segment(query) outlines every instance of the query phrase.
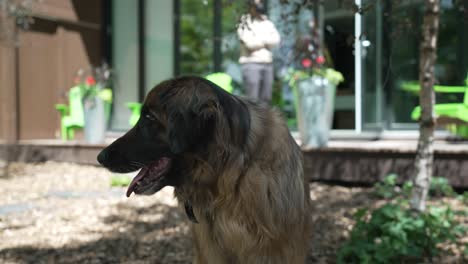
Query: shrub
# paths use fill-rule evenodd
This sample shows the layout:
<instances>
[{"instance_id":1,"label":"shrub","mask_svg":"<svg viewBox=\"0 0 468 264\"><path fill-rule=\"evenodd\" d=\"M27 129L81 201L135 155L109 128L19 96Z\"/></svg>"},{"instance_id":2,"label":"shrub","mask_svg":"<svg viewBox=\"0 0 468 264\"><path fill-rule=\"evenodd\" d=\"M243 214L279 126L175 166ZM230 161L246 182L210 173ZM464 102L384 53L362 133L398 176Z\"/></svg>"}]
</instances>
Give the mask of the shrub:
<instances>
[{"instance_id":1,"label":"shrub","mask_svg":"<svg viewBox=\"0 0 468 264\"><path fill-rule=\"evenodd\" d=\"M394 197L397 193L396 187L397 179L398 176L395 174L391 174L387 176L381 181L374 185L376 195L381 198L388 199Z\"/></svg>"},{"instance_id":2,"label":"shrub","mask_svg":"<svg viewBox=\"0 0 468 264\"><path fill-rule=\"evenodd\" d=\"M374 185L375 195L380 198L389 199L393 198L401 194L405 197L409 197L412 191L413 183L409 181L404 182L401 188L397 186L397 180L398 176L395 174L389 174L380 182ZM452 197L456 196L456 193L450 185L447 179L443 177L432 177L429 192L429 196L446 197Z\"/></svg>"},{"instance_id":3,"label":"shrub","mask_svg":"<svg viewBox=\"0 0 468 264\"><path fill-rule=\"evenodd\" d=\"M468 191L465 191L464 193L458 196L458 200L459 198L463 203L468 205Z\"/></svg>"},{"instance_id":4,"label":"shrub","mask_svg":"<svg viewBox=\"0 0 468 264\"><path fill-rule=\"evenodd\" d=\"M453 189L450 185L447 179L443 177L432 177L430 186L429 193L432 196L441 196L452 197L456 195L455 191Z\"/></svg>"},{"instance_id":5,"label":"shrub","mask_svg":"<svg viewBox=\"0 0 468 264\"><path fill-rule=\"evenodd\" d=\"M366 209L361 209L355 214L356 224L351 233L350 238L340 249L338 253L338 263L399 263L402 261L421 261L425 259L429 259L439 253L438 244L449 241L455 241L457 235L466 231L463 226L458 224L454 218L454 212L448 207L429 207L425 212L417 214L410 211L407 207L407 200L402 200L397 203L388 203L370 212Z\"/></svg>"}]
</instances>

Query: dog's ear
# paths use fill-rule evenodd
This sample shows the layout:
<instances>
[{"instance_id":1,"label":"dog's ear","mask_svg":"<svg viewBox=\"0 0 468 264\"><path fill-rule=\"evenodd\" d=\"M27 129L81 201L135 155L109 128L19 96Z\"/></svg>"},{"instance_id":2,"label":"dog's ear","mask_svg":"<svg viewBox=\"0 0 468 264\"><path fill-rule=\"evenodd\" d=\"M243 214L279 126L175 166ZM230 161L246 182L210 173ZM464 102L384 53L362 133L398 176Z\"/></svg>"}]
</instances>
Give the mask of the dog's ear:
<instances>
[{"instance_id":1,"label":"dog's ear","mask_svg":"<svg viewBox=\"0 0 468 264\"><path fill-rule=\"evenodd\" d=\"M171 150L174 154L179 154L185 151L190 151L203 144L213 135L214 128L218 111L216 103L210 100L201 104L197 104L191 107L187 110L177 110L169 114L168 131L169 143Z\"/></svg>"},{"instance_id":2,"label":"dog's ear","mask_svg":"<svg viewBox=\"0 0 468 264\"><path fill-rule=\"evenodd\" d=\"M170 148L172 153L178 154L184 151L187 147L189 140L190 135L188 129L189 125L188 118L182 112L178 111L174 111L173 113L170 113L168 120L168 135Z\"/></svg>"}]
</instances>

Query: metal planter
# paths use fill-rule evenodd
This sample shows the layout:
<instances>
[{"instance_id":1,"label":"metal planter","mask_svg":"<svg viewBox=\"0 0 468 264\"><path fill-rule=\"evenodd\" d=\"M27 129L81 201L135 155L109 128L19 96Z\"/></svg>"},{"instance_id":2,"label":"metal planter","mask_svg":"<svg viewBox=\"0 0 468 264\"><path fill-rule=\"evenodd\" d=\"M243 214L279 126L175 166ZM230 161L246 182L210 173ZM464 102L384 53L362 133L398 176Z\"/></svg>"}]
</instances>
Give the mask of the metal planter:
<instances>
[{"instance_id":1,"label":"metal planter","mask_svg":"<svg viewBox=\"0 0 468 264\"><path fill-rule=\"evenodd\" d=\"M106 121L105 108L103 99L96 96L84 98L84 117L85 121L84 132L86 142L92 144L96 144L103 143L105 139L106 127L107 122Z\"/></svg>"},{"instance_id":2,"label":"metal planter","mask_svg":"<svg viewBox=\"0 0 468 264\"><path fill-rule=\"evenodd\" d=\"M296 114L299 132L303 148L318 148L327 146L328 141L332 124L335 98L336 86L323 77L321 76L315 75L309 78L297 81L295 88Z\"/></svg>"}]
</instances>

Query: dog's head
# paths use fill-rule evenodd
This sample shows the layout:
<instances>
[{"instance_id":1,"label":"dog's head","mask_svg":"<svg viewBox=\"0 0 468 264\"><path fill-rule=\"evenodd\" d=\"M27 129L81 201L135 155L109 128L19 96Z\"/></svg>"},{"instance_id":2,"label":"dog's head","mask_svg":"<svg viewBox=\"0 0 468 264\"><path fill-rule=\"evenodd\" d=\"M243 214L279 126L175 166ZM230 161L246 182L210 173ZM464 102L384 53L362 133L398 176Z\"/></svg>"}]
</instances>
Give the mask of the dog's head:
<instances>
[{"instance_id":1,"label":"dog's head","mask_svg":"<svg viewBox=\"0 0 468 264\"><path fill-rule=\"evenodd\" d=\"M137 194L153 194L165 186L178 186L189 176L191 168L184 157L196 155L202 156L209 150L209 146L214 143L213 136L221 118L227 118L228 125L240 126L233 116L239 116L239 113L235 114L238 100L207 80L197 77L183 77L166 81L154 87L147 96L142 107L140 119L135 126L124 135L103 150L98 156L98 162L111 171L124 173L142 169L133 180L127 190L127 197L133 192ZM239 117L247 120L245 116Z\"/></svg>"}]
</instances>

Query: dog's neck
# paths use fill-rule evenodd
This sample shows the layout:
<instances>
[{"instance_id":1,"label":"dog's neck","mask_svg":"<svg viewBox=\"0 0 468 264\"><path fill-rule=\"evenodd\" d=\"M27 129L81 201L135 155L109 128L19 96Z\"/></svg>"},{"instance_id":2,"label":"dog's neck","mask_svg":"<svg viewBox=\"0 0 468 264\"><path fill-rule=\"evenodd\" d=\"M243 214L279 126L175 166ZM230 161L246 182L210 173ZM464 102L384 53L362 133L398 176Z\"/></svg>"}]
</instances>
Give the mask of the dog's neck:
<instances>
[{"instance_id":1,"label":"dog's neck","mask_svg":"<svg viewBox=\"0 0 468 264\"><path fill-rule=\"evenodd\" d=\"M192 183L190 185L198 187L192 188L186 188L187 185L183 185L176 187L175 191L175 195L178 199L179 203L184 205L185 214L190 221L194 223L199 223L200 213L208 215L213 201L213 196L211 192L209 187ZM194 213L197 212L197 214Z\"/></svg>"},{"instance_id":2,"label":"dog's neck","mask_svg":"<svg viewBox=\"0 0 468 264\"><path fill-rule=\"evenodd\" d=\"M194 154L187 154L183 157L191 165L186 167L196 168L190 171L193 177L187 177L190 182L185 182L176 188L176 196L181 204L183 203L186 214L189 220L197 224L201 218L211 218L215 213L215 208L223 202L227 201L218 194L235 192L235 190L226 190L237 188L237 184L225 179L235 179L242 178L247 168L250 158L247 154L252 151L246 151L251 140L251 116L249 110L250 103L237 99L231 101L235 102L236 112L230 113L224 113L229 117L220 121L218 132L215 136L217 144L208 145L205 152ZM223 174L240 174L233 177L227 177Z\"/></svg>"},{"instance_id":3,"label":"dog's neck","mask_svg":"<svg viewBox=\"0 0 468 264\"><path fill-rule=\"evenodd\" d=\"M226 188L230 189L229 193L235 192L235 189L239 187L234 183L227 182L222 179L223 175L220 173L218 180L210 184L203 184L191 182L190 184L183 184L175 188L175 194L180 204L184 204L184 209L187 217L191 222L199 224L199 220L208 221L216 215L216 210L220 205L230 201L227 197L220 196L219 193L227 193ZM235 172L228 170L224 173L241 173L240 178L242 178L246 171L246 168L240 170L236 169ZM238 167L242 168L239 163Z\"/></svg>"},{"instance_id":4,"label":"dog's neck","mask_svg":"<svg viewBox=\"0 0 468 264\"><path fill-rule=\"evenodd\" d=\"M197 224L199 223L197 219L194 214L192 205L189 201L185 201L184 204L184 206L185 212L189 220L194 223Z\"/></svg>"}]
</instances>

